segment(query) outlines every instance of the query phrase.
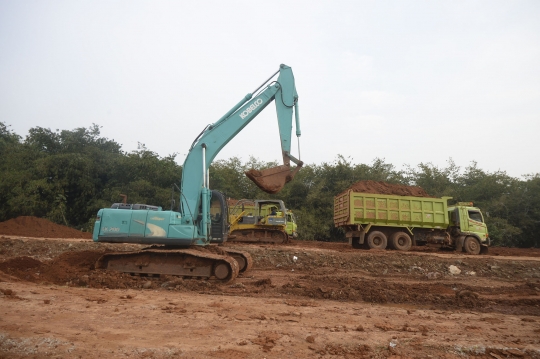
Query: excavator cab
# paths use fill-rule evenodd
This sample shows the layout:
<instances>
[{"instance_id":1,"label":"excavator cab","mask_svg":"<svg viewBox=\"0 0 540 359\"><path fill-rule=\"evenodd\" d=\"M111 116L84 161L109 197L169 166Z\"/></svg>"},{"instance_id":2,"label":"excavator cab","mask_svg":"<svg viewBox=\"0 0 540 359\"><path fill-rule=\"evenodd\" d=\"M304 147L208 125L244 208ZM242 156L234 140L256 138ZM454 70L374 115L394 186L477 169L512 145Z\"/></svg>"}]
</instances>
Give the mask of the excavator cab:
<instances>
[{"instance_id":1,"label":"excavator cab","mask_svg":"<svg viewBox=\"0 0 540 359\"><path fill-rule=\"evenodd\" d=\"M212 194L210 204L210 227L211 239L212 243L221 243L226 242L229 230L228 215L228 208L226 200L224 196L221 192L212 189Z\"/></svg>"}]
</instances>

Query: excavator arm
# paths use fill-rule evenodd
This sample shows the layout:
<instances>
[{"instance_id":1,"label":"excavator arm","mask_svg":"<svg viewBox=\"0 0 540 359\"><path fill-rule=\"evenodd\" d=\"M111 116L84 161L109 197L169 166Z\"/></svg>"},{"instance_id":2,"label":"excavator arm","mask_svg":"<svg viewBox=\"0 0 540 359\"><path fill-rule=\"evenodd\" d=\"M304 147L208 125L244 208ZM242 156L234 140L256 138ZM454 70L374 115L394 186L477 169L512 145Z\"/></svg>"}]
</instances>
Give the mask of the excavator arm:
<instances>
[{"instance_id":1,"label":"excavator arm","mask_svg":"<svg viewBox=\"0 0 540 359\"><path fill-rule=\"evenodd\" d=\"M183 166L183 173L181 185L181 210L185 223L196 223L202 200L202 214L208 213L208 207L210 190L208 188L208 170L213 160L225 145L232 139L264 109L275 100L284 165L260 171L254 170L249 171L245 174L263 190L269 193L278 193L286 183L290 181L304 163L290 155L291 143L292 121L293 108L296 115L296 134L298 138L301 134L299 125L298 106L298 95L296 91L293 73L290 67L282 64L277 72L254 92L256 92L278 73L278 79L268 85L259 93L254 96L250 92L242 100L215 123L207 126L192 144ZM290 165L291 161L297 165L293 170ZM206 226L202 224L203 231Z\"/></svg>"}]
</instances>

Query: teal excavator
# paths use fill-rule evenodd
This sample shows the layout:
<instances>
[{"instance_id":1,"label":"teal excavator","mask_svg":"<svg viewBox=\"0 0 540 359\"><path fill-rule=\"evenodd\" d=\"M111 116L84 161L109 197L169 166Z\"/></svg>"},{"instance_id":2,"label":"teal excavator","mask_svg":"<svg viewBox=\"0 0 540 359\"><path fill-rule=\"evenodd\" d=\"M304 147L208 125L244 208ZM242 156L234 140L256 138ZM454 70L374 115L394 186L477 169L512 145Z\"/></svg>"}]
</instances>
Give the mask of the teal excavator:
<instances>
[{"instance_id":1,"label":"teal excavator","mask_svg":"<svg viewBox=\"0 0 540 359\"><path fill-rule=\"evenodd\" d=\"M296 136L301 137L298 110L298 99L291 67L281 64L279 70L253 92L246 95L242 100L215 123L207 125L192 144L183 166L178 211L164 211L161 207L143 204L114 203L112 208L99 209L93 232L93 240L97 242L146 244L150 246L138 251L105 253L96 263L97 268L142 275L171 275L210 278L226 283L233 281L239 273L247 271L253 266L249 253L209 244L226 242L229 229L227 201L221 192L209 189L209 166L223 147L232 139L269 104L274 100L276 107L283 160L283 165L263 170L251 170L245 173L259 188L268 193L278 193L287 182L291 181L304 163L290 154L294 111L296 126ZM297 166L291 168L291 161ZM270 81L278 74L277 80Z\"/></svg>"}]
</instances>

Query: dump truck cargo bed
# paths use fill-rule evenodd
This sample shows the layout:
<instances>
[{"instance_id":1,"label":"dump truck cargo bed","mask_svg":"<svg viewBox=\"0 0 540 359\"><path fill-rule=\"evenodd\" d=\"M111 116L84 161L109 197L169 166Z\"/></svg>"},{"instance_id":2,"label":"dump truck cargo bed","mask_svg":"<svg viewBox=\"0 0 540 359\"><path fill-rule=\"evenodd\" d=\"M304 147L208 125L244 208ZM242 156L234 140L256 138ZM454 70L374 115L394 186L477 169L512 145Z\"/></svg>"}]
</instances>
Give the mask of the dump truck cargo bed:
<instances>
[{"instance_id":1,"label":"dump truck cargo bed","mask_svg":"<svg viewBox=\"0 0 540 359\"><path fill-rule=\"evenodd\" d=\"M436 198L375 194L356 192L349 190L334 197L334 223L336 227L352 225L372 224L378 226L401 227L428 228L448 228L449 220L448 207L447 202L451 197Z\"/></svg>"}]
</instances>

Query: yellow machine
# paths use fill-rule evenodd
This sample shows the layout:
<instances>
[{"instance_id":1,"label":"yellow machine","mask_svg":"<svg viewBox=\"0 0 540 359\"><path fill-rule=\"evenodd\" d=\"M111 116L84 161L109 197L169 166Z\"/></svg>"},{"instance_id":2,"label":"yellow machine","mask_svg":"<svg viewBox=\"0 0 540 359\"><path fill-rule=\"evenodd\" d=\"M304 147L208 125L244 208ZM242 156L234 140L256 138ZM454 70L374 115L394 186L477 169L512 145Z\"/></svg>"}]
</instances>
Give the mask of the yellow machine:
<instances>
[{"instance_id":1,"label":"yellow machine","mask_svg":"<svg viewBox=\"0 0 540 359\"><path fill-rule=\"evenodd\" d=\"M241 200L234 203L230 203L229 208L229 216L230 228L228 240L230 242L286 243L292 238L297 237L297 226L294 214L290 210L286 209L282 200L257 200L253 201L245 200Z\"/></svg>"}]
</instances>

